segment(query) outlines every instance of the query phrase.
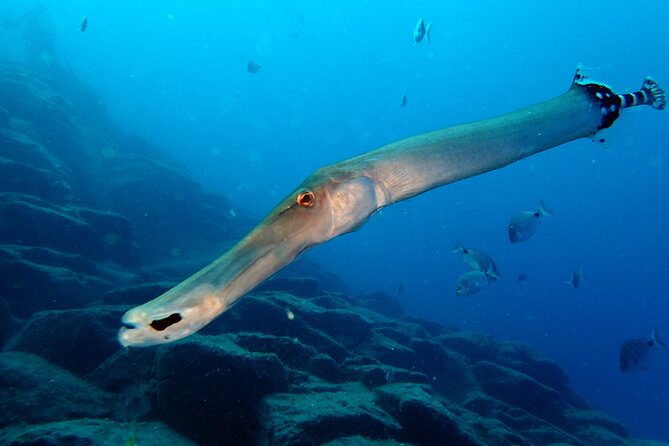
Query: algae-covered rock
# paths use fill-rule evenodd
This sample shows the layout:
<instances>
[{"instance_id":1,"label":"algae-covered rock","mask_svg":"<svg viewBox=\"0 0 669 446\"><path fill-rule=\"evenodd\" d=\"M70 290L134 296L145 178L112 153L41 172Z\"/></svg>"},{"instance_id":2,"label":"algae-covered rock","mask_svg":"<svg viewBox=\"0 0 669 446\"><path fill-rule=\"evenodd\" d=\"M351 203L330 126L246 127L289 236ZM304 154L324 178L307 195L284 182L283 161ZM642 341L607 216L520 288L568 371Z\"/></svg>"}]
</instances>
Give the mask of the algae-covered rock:
<instances>
[{"instance_id":1,"label":"algae-covered rock","mask_svg":"<svg viewBox=\"0 0 669 446\"><path fill-rule=\"evenodd\" d=\"M287 375L283 365L276 355L267 353L252 353L222 336L216 337L195 336L185 341L165 346L158 353L156 360L156 386L155 409L161 419L201 444L220 444L221 437L231 444L250 444L260 426L253 410L255 403L265 395L283 390L287 384Z\"/></svg>"},{"instance_id":2,"label":"algae-covered rock","mask_svg":"<svg viewBox=\"0 0 669 446\"><path fill-rule=\"evenodd\" d=\"M398 420L409 436L420 444L453 444L471 446L482 446L487 444L463 426L457 414L453 413L447 405L432 393L428 386L416 384L402 383L400 384L392 384L376 388L377 400L379 405Z\"/></svg>"},{"instance_id":3,"label":"algae-covered rock","mask_svg":"<svg viewBox=\"0 0 669 446\"><path fill-rule=\"evenodd\" d=\"M6 350L19 351L31 353L46 359L55 364L78 375L83 375L92 371L101 364L116 351L120 349L116 336L118 322L122 313L122 309L111 307L93 307L81 309L62 311L47 311L36 313L25 326L6 346Z\"/></svg>"},{"instance_id":4,"label":"algae-covered rock","mask_svg":"<svg viewBox=\"0 0 669 446\"><path fill-rule=\"evenodd\" d=\"M115 400L112 396L81 380L64 370L59 368L36 356L18 352L5 352L0 354L0 423L0 427L18 424L67 420L79 418L102 418L110 416L113 411Z\"/></svg>"},{"instance_id":5,"label":"algae-covered rock","mask_svg":"<svg viewBox=\"0 0 669 446\"><path fill-rule=\"evenodd\" d=\"M564 422L564 411L567 407L560 394L555 390L545 386L527 375L505 367L486 361L478 361L474 367L473 371L479 382L482 390L493 397L502 401L512 406L519 407L541 418L554 423L560 424Z\"/></svg>"},{"instance_id":6,"label":"algae-covered rock","mask_svg":"<svg viewBox=\"0 0 669 446\"><path fill-rule=\"evenodd\" d=\"M176 433L163 423L157 422L128 423L97 419L77 419L79 420L61 421L30 425L13 426L0 431L0 444L16 446L34 446L38 445L61 446L121 446L125 445L152 446L163 446L167 444L174 446L197 446L193 442Z\"/></svg>"},{"instance_id":7,"label":"algae-covered rock","mask_svg":"<svg viewBox=\"0 0 669 446\"><path fill-rule=\"evenodd\" d=\"M359 436L369 439L402 439L401 425L388 414L376 406L374 396L363 386L354 383L338 386L335 391L313 392L298 394L273 394L264 399L259 409L263 427L263 440L270 444L310 445L324 443L339 437Z\"/></svg>"}]
</instances>

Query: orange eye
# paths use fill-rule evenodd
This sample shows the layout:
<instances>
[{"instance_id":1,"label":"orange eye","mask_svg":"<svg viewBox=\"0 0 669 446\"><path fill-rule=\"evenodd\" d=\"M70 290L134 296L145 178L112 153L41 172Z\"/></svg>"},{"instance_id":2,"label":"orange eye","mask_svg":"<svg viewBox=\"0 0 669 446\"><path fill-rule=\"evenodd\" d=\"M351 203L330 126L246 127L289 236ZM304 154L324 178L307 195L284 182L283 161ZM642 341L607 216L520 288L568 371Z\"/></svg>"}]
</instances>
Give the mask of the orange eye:
<instances>
[{"instance_id":1,"label":"orange eye","mask_svg":"<svg viewBox=\"0 0 669 446\"><path fill-rule=\"evenodd\" d=\"M297 204L303 207L311 207L314 203L316 198L314 193L312 191L306 190L299 193L296 200Z\"/></svg>"}]
</instances>

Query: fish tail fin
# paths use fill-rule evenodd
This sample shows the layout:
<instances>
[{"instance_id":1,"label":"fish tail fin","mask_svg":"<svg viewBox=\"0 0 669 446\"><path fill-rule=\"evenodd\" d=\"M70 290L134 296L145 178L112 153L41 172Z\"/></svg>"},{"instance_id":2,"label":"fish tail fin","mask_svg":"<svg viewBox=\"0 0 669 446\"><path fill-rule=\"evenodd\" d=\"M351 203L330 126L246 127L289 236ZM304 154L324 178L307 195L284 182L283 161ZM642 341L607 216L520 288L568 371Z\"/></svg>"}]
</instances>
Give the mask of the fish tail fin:
<instances>
[{"instance_id":1,"label":"fish tail fin","mask_svg":"<svg viewBox=\"0 0 669 446\"><path fill-rule=\"evenodd\" d=\"M653 328L651 336L651 342L655 345L659 346L663 348L666 348L666 344L660 339L657 330L657 328Z\"/></svg>"},{"instance_id":2,"label":"fish tail fin","mask_svg":"<svg viewBox=\"0 0 669 446\"><path fill-rule=\"evenodd\" d=\"M486 276L490 279L496 281L502 277L493 269L492 264L491 264L486 272Z\"/></svg>"},{"instance_id":3,"label":"fish tail fin","mask_svg":"<svg viewBox=\"0 0 669 446\"><path fill-rule=\"evenodd\" d=\"M666 96L665 91L654 79L648 76L644 79L641 89L633 93L619 94L618 96L621 101L621 108L626 108L641 105L648 105L658 110L663 110L666 106Z\"/></svg>"},{"instance_id":4,"label":"fish tail fin","mask_svg":"<svg viewBox=\"0 0 669 446\"><path fill-rule=\"evenodd\" d=\"M543 216L553 216L554 212L552 210L548 209L543 200L544 199L540 199L540 205L536 212L538 212Z\"/></svg>"},{"instance_id":5,"label":"fish tail fin","mask_svg":"<svg viewBox=\"0 0 669 446\"><path fill-rule=\"evenodd\" d=\"M431 43L431 35L430 35L432 23L431 21L426 27L426 39L428 43Z\"/></svg>"},{"instance_id":6,"label":"fish tail fin","mask_svg":"<svg viewBox=\"0 0 669 446\"><path fill-rule=\"evenodd\" d=\"M465 249L460 239L459 241L458 239L457 243L451 251L453 253L462 253L464 250Z\"/></svg>"}]
</instances>

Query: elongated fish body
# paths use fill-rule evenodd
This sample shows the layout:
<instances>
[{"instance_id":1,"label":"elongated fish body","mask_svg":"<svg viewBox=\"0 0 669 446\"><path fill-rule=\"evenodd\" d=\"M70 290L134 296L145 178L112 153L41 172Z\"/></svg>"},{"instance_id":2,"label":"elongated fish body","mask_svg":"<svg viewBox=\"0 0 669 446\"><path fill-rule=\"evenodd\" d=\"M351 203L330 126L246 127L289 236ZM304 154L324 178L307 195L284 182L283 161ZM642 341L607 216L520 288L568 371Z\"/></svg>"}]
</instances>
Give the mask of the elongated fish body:
<instances>
[{"instance_id":1,"label":"elongated fish body","mask_svg":"<svg viewBox=\"0 0 669 446\"><path fill-rule=\"evenodd\" d=\"M471 270L462 274L458 279L456 285L455 294L458 296L470 296L480 291L489 285L490 281L490 278L488 274L482 271L475 270Z\"/></svg>"},{"instance_id":2,"label":"elongated fish body","mask_svg":"<svg viewBox=\"0 0 669 446\"><path fill-rule=\"evenodd\" d=\"M553 99L504 115L411 137L370 152L318 170L278 204L256 228L219 259L157 298L128 311L122 318L123 326L119 332L119 340L123 346L148 346L177 340L196 332L234 304L250 290L290 263L306 249L358 228L373 214L383 207L443 185L496 169L537 153L579 138L590 137L600 129L610 126L620 114L621 107L646 104L660 109L665 105L664 91L651 79L646 79L641 90L628 96L617 95L604 85L589 81L577 71L572 87L565 93Z\"/></svg>"}]
</instances>

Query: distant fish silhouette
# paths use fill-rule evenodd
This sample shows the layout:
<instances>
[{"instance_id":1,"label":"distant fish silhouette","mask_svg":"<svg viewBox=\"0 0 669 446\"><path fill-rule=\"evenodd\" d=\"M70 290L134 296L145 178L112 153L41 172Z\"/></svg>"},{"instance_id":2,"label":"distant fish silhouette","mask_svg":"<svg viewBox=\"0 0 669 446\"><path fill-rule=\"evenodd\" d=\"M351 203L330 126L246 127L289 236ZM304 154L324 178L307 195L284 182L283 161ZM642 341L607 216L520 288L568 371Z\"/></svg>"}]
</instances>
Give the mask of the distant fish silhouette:
<instances>
[{"instance_id":1,"label":"distant fish silhouette","mask_svg":"<svg viewBox=\"0 0 669 446\"><path fill-rule=\"evenodd\" d=\"M404 284L403 283L399 283L398 285L397 292L397 296L403 296L406 290L406 288Z\"/></svg>"},{"instance_id":2,"label":"distant fish silhouette","mask_svg":"<svg viewBox=\"0 0 669 446\"><path fill-rule=\"evenodd\" d=\"M401 97L400 105L401 107L405 107L407 103L407 96L406 94Z\"/></svg>"},{"instance_id":3,"label":"distant fish silhouette","mask_svg":"<svg viewBox=\"0 0 669 446\"><path fill-rule=\"evenodd\" d=\"M88 20L86 16L84 16L81 21L80 24L80 31L85 32L87 28L88 24Z\"/></svg>"},{"instance_id":4,"label":"distant fish silhouette","mask_svg":"<svg viewBox=\"0 0 669 446\"><path fill-rule=\"evenodd\" d=\"M395 370L393 369L388 369L388 370L386 373L386 382L387 384L391 384L394 380L395 374Z\"/></svg>"},{"instance_id":5,"label":"distant fish silhouette","mask_svg":"<svg viewBox=\"0 0 669 446\"><path fill-rule=\"evenodd\" d=\"M647 363L651 350L657 347L666 348L665 343L659 339L656 329L653 328L650 339L639 338L635 338L624 341L620 346L619 359L619 363L620 371L624 373L631 371L649 369Z\"/></svg>"},{"instance_id":6,"label":"distant fish silhouette","mask_svg":"<svg viewBox=\"0 0 669 446\"><path fill-rule=\"evenodd\" d=\"M584 280L582 269L572 271L572 275L570 280L564 282L570 285L575 289L580 287L580 286Z\"/></svg>"},{"instance_id":7,"label":"distant fish silhouette","mask_svg":"<svg viewBox=\"0 0 669 446\"><path fill-rule=\"evenodd\" d=\"M431 27L432 23L431 22L426 26L424 21L421 17L415 27L413 35L415 43L419 43L425 38L428 43L430 43L430 35Z\"/></svg>"},{"instance_id":8,"label":"distant fish silhouette","mask_svg":"<svg viewBox=\"0 0 669 446\"><path fill-rule=\"evenodd\" d=\"M258 64L253 61L249 61L247 65L247 71L250 73L254 74L259 72L261 67L262 66Z\"/></svg>"},{"instance_id":9,"label":"distant fish silhouette","mask_svg":"<svg viewBox=\"0 0 669 446\"><path fill-rule=\"evenodd\" d=\"M513 243L517 243L525 241L532 237L539 227L544 216L551 216L555 214L548 209L542 200L538 209L534 211L526 211L515 214L511 219L509 224L508 231L509 240Z\"/></svg>"},{"instance_id":10,"label":"distant fish silhouette","mask_svg":"<svg viewBox=\"0 0 669 446\"><path fill-rule=\"evenodd\" d=\"M528 279L528 277L527 275L523 273L519 273L517 277L517 281L520 283L524 284L527 283Z\"/></svg>"}]
</instances>

